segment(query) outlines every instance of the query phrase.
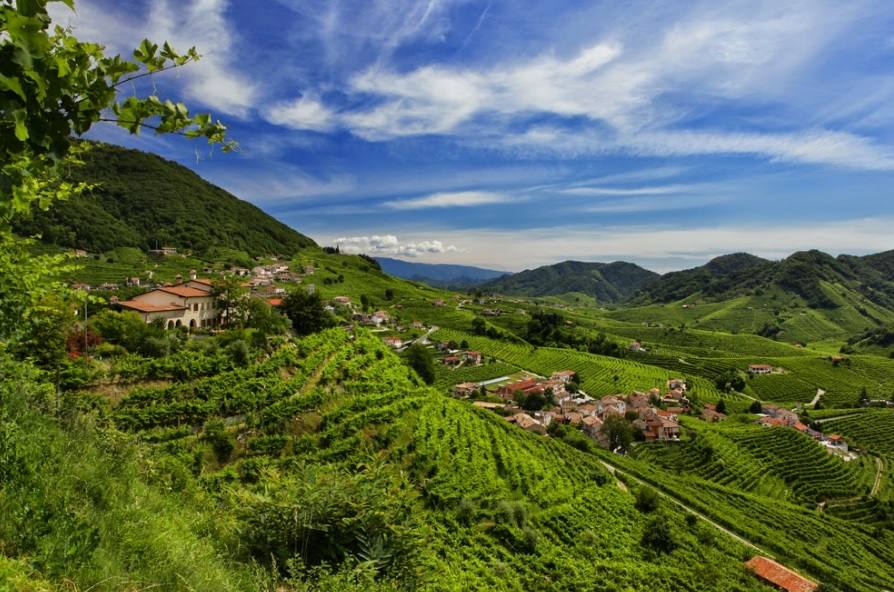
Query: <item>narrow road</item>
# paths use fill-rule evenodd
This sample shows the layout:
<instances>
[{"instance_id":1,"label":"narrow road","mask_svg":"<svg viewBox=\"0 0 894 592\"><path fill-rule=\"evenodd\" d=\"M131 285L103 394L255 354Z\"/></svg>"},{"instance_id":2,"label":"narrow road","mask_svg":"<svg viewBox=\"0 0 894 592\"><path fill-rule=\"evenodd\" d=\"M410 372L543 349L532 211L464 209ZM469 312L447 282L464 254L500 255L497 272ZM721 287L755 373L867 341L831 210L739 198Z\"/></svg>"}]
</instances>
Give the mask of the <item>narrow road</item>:
<instances>
[{"instance_id":1,"label":"narrow road","mask_svg":"<svg viewBox=\"0 0 894 592\"><path fill-rule=\"evenodd\" d=\"M826 391L822 389L818 388L815 396L812 401L807 404L812 408L816 406L816 405L819 401L822 395L826 394Z\"/></svg>"},{"instance_id":2,"label":"narrow road","mask_svg":"<svg viewBox=\"0 0 894 592\"><path fill-rule=\"evenodd\" d=\"M880 487L882 474L884 470L884 462L881 457L875 457L877 471L874 483L870 493L870 497L875 497Z\"/></svg>"},{"instance_id":3,"label":"narrow road","mask_svg":"<svg viewBox=\"0 0 894 592\"><path fill-rule=\"evenodd\" d=\"M703 520L718 530L722 532L758 553L767 557L773 558L773 555L756 544L746 539L709 518L705 515L689 506L681 500L662 490L628 473L604 460L599 460L607 469L612 474L620 473L641 485L645 485L656 491L657 494L678 506L685 511L694 515Z\"/></svg>"},{"instance_id":4,"label":"narrow road","mask_svg":"<svg viewBox=\"0 0 894 592\"><path fill-rule=\"evenodd\" d=\"M845 415L842 415L838 416L819 419L815 420L816 423L820 423L820 424L828 422L846 418L854 415L856 414L849 414Z\"/></svg>"}]
</instances>

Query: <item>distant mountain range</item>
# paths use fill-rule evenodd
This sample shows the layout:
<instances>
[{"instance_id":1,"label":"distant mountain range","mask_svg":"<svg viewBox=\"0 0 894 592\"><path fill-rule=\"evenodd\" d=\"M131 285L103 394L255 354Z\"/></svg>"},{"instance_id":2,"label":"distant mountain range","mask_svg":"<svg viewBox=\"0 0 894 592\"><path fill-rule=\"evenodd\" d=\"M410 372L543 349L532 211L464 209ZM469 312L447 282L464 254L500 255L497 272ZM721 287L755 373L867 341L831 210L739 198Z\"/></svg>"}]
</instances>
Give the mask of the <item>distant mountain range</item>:
<instances>
[{"instance_id":1,"label":"distant mountain range","mask_svg":"<svg viewBox=\"0 0 894 592\"><path fill-rule=\"evenodd\" d=\"M416 263L384 257L375 258L384 272L397 277L410 280L423 282L438 287L460 289L476 286L493 279L507 275L508 272L463 265Z\"/></svg>"},{"instance_id":2,"label":"distant mountain range","mask_svg":"<svg viewBox=\"0 0 894 592\"><path fill-rule=\"evenodd\" d=\"M480 289L505 294L537 297L546 296L555 296L571 293L581 293L594 297L597 301L605 303L615 303L624 301L659 278L659 274L645 269L635 264L624 262L605 263L570 261L566 261L552 265L544 266L510 275L482 284Z\"/></svg>"},{"instance_id":3,"label":"distant mountain range","mask_svg":"<svg viewBox=\"0 0 894 592\"><path fill-rule=\"evenodd\" d=\"M290 256L301 248L316 245L313 241L249 203L206 181L187 168L153 154L100 143L92 143L84 158L84 166L70 166L67 181L85 181L95 186L91 191L55 205L47 211L36 211L28 218L14 220L14 230L25 236L42 235L44 242L96 252L104 252L119 247L136 247L146 249L164 245L201 252L214 248L227 248L246 252L251 256L274 254Z\"/></svg>"},{"instance_id":4,"label":"distant mountain range","mask_svg":"<svg viewBox=\"0 0 894 592\"><path fill-rule=\"evenodd\" d=\"M709 300L724 300L739 296L774 290L796 295L812 308L837 308L841 297L847 297L849 291L856 300L864 298L878 305L894 310L894 251L861 257L842 255L837 258L817 250L797 252L780 261L771 261L743 253L721 256L700 267L666 274L658 281L648 285L635 297L636 301L667 303L697 296Z\"/></svg>"}]
</instances>

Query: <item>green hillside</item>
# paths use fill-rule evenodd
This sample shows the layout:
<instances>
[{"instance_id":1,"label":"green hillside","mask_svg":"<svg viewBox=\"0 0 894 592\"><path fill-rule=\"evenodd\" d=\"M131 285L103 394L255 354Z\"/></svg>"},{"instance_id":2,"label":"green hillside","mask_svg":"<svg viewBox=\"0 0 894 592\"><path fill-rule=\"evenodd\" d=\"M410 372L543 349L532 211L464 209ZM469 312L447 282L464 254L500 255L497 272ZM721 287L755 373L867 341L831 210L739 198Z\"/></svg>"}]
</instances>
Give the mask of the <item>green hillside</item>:
<instances>
[{"instance_id":1,"label":"green hillside","mask_svg":"<svg viewBox=\"0 0 894 592\"><path fill-rule=\"evenodd\" d=\"M74 182L84 181L94 185L94 189L62 203L55 204L47 211L36 211L28 218L15 220L15 231L26 236L40 235L45 242L97 252L105 252L121 247L135 247L145 250L163 245L200 252L215 248L228 248L246 252L253 256L274 254L291 255L301 248L313 245L313 241L273 218L254 206L209 183L185 167L152 154L106 144L89 143L83 166L70 166L68 180Z\"/></svg>"},{"instance_id":2,"label":"green hillside","mask_svg":"<svg viewBox=\"0 0 894 592\"><path fill-rule=\"evenodd\" d=\"M318 586L324 576L333 590L573 590L763 590L740 564L745 548L665 503L649 514L635 509L635 496L611 478L596 458L557 441L525 433L493 415L426 389L374 335L333 329L281 347L269 355L255 352L247 366L222 356L219 363L183 377L200 352L175 354L168 363L130 358L109 366L108 375L123 392L108 404L101 385L93 396L93 409L78 421L104 426L95 438L82 432L57 432L47 424L39 434L11 435L21 460L38 469L8 487L0 505L10 518L0 530L0 541L17 540L14 556L50 581L61 576L83 588L118 590L120 581L149 582L175 589L260 590L284 577ZM87 463L98 471L117 457L134 471L145 458L150 468L140 475L125 472L130 490L126 497L116 495L125 484L111 474L93 476L96 492L77 493ZM27 502L41 507L55 500L76 513L43 517L40 540L29 534ZM79 525L87 531L83 545L58 554L52 543L61 542ZM671 532L672 544L658 552L647 534L660 523ZM62 449L90 449L90 458L63 458ZM35 421L24 406L15 412L22 426ZM691 566L707 559L711 570L693 570ZM122 443L107 452L101 441ZM325 575L333 569L346 574L339 579ZM365 570L347 575L362 561ZM41 463L33 455L44 449Z\"/></svg>"},{"instance_id":3,"label":"green hillside","mask_svg":"<svg viewBox=\"0 0 894 592\"><path fill-rule=\"evenodd\" d=\"M502 277L481 285L482 290L512 295L535 296L553 296L571 293L581 293L594 298L601 303L610 303L621 302L657 278L658 274L644 269L634 264L622 262L604 263L567 261L553 265L545 266Z\"/></svg>"}]
</instances>

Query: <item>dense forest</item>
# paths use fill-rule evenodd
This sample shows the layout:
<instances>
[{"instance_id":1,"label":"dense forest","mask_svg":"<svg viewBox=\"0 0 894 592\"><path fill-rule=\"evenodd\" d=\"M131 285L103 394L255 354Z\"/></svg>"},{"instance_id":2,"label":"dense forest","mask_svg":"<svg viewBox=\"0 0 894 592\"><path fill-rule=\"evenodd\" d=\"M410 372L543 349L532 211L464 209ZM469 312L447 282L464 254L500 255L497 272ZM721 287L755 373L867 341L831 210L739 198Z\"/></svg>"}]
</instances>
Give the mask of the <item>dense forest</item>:
<instances>
[{"instance_id":1,"label":"dense forest","mask_svg":"<svg viewBox=\"0 0 894 592\"><path fill-rule=\"evenodd\" d=\"M313 241L255 207L203 179L185 167L152 154L106 144L91 143L83 156L83 165L71 164L65 168L65 177L71 182L86 182L94 186L91 190L44 210L37 210L16 218L13 229L25 236L40 235L45 242L97 252L109 251L117 247L137 247L144 250L164 245L201 253L215 247L244 251L253 256L270 254L291 255L302 247L313 245Z\"/></svg>"}]
</instances>

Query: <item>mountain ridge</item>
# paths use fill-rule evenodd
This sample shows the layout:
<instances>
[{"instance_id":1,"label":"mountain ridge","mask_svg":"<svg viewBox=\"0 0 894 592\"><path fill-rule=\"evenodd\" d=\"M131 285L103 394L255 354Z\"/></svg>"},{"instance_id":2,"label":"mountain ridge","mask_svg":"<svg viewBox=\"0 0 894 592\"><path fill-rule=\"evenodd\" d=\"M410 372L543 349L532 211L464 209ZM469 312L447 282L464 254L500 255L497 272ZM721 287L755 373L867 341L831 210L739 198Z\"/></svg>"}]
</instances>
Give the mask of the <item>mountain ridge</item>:
<instances>
[{"instance_id":1,"label":"mountain ridge","mask_svg":"<svg viewBox=\"0 0 894 592\"><path fill-rule=\"evenodd\" d=\"M508 272L466 265L421 263L412 262L386 257L375 257L385 273L404 279L423 282L434 286L446 288L464 288L476 286L482 283L508 274Z\"/></svg>"},{"instance_id":2,"label":"mountain ridge","mask_svg":"<svg viewBox=\"0 0 894 592\"><path fill-rule=\"evenodd\" d=\"M41 236L43 241L61 246L103 252L119 247L136 247L146 250L164 245L201 252L214 248L228 248L246 252L250 255L291 255L302 247L315 246L315 242L251 204L210 183L188 168L154 154L102 143L90 142L82 159L85 164L70 167L66 180L74 183L83 181L94 185L93 189L43 211L36 211L30 217L14 219L14 231L25 236Z\"/></svg>"}]
</instances>

